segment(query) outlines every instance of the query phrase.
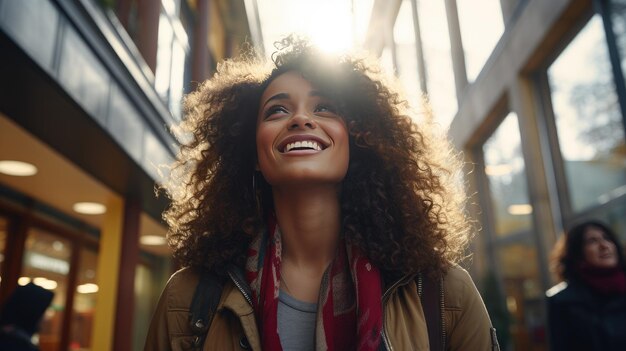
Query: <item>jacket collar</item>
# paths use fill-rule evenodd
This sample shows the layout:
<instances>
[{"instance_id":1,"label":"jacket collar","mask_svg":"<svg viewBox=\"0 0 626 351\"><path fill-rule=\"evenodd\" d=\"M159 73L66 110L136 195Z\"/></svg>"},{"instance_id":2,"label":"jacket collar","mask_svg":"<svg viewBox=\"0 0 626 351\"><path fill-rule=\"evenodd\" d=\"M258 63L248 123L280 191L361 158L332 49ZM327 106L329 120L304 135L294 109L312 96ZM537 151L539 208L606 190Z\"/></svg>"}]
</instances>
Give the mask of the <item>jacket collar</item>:
<instances>
[{"instance_id":1,"label":"jacket collar","mask_svg":"<svg viewBox=\"0 0 626 351\"><path fill-rule=\"evenodd\" d=\"M243 268L237 266L232 264L227 267L227 273L231 280L242 294L243 294L248 303L252 306L252 290L247 281L244 274Z\"/></svg>"}]
</instances>

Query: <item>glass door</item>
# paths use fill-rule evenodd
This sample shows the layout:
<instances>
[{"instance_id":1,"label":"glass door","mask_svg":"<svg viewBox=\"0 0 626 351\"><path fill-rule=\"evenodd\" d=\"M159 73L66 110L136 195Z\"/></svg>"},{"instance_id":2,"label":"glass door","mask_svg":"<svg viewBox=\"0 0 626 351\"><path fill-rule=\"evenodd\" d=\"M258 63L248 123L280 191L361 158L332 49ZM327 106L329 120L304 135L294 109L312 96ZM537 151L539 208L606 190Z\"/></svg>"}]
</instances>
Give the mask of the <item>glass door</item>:
<instances>
[{"instance_id":1,"label":"glass door","mask_svg":"<svg viewBox=\"0 0 626 351\"><path fill-rule=\"evenodd\" d=\"M54 297L41 322L39 333L35 336L38 340L41 351L57 351L60 347L68 289L68 279L70 271L70 261L72 250L72 242L53 233L33 227L27 231L21 274L18 280L18 285L25 285L31 282L54 292Z\"/></svg>"}]
</instances>

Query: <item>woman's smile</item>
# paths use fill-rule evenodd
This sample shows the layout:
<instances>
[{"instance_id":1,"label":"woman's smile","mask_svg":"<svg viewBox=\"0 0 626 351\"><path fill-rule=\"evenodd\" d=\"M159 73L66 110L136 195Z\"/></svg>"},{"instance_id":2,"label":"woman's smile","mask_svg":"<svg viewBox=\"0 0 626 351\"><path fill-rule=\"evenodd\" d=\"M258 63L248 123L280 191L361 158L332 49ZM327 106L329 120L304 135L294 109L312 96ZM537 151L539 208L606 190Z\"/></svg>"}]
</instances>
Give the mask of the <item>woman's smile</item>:
<instances>
[{"instance_id":1,"label":"woman's smile","mask_svg":"<svg viewBox=\"0 0 626 351\"><path fill-rule=\"evenodd\" d=\"M297 134L289 136L280 142L278 148L279 152L292 155L299 154L313 154L322 151L328 147L328 143L318 137L313 135L303 134Z\"/></svg>"}]
</instances>

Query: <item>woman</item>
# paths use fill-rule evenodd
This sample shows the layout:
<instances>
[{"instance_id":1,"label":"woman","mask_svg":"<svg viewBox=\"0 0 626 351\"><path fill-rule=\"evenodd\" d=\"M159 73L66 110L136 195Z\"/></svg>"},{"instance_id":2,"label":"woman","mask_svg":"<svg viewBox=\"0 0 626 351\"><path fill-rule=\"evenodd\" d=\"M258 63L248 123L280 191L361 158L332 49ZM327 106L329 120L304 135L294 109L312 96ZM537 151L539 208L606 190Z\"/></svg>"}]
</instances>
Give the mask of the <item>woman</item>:
<instances>
[{"instance_id":1,"label":"woman","mask_svg":"<svg viewBox=\"0 0 626 351\"><path fill-rule=\"evenodd\" d=\"M553 255L554 269L562 282L547 292L551 350L583 350L587 351L600 350L623 350L626 340L626 265L620 244L615 234L603 223L596 221L586 221L571 228L555 247Z\"/></svg>"},{"instance_id":2,"label":"woman","mask_svg":"<svg viewBox=\"0 0 626 351\"><path fill-rule=\"evenodd\" d=\"M405 101L382 80L379 70L362 58L324 56L305 42L288 37L273 58L274 67L268 67L248 56L219 65L217 74L186 99L186 117L183 127L190 138L182 147L169 189L173 204L164 215L170 226L170 241L176 258L185 268L173 275L163 293L148 335L146 350L183 349L193 342L190 330L186 329L189 307L199 275L211 273L223 282L219 304L207 333L203 350L227 350L245 348L256 350L327 350L429 349L427 328L418 291L418 276L444 277L444 341L449 350L491 350L493 337L488 316L469 274L454 264L462 257L469 231L462 209L463 197L445 163L454 158L445 144L411 122Z\"/></svg>"}]
</instances>

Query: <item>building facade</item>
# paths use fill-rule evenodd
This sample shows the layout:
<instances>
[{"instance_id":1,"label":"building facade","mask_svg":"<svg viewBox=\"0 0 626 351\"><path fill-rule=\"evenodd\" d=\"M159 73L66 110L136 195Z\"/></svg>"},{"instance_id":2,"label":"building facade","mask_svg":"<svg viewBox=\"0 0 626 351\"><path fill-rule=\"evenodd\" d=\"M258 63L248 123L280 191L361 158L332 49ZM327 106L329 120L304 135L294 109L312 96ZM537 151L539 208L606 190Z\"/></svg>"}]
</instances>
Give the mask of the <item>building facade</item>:
<instances>
[{"instance_id":1,"label":"building facade","mask_svg":"<svg viewBox=\"0 0 626 351\"><path fill-rule=\"evenodd\" d=\"M622 0L398 0L374 2L380 16L372 16L366 44L393 67L409 92L409 98L427 93L435 118L448 132L449 137L466 158L465 181L471 198L468 210L480 225L471 247L473 256L468 265L479 286L505 350L547 350L545 292L555 281L549 270L550 252L565 228L578 221L592 218L604 221L618 233L622 243L626 243L626 92L624 82L626 70L626 2Z\"/></svg>"},{"instance_id":2,"label":"building facade","mask_svg":"<svg viewBox=\"0 0 626 351\"><path fill-rule=\"evenodd\" d=\"M163 194L155 195L155 190L177 152L177 142L169 129L181 120L181 97L214 72L215 63L237 53L240 45L251 37L243 1L205 0L101 0L0 0L0 302L16 287L32 281L55 292L55 297L44 318L38 338L41 350L142 350L149 321L160 292L173 268L165 241L165 228L161 221L161 213L168 204Z\"/></svg>"}]
</instances>

